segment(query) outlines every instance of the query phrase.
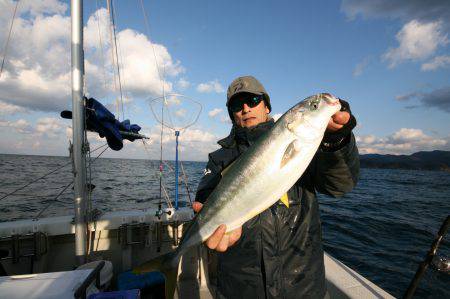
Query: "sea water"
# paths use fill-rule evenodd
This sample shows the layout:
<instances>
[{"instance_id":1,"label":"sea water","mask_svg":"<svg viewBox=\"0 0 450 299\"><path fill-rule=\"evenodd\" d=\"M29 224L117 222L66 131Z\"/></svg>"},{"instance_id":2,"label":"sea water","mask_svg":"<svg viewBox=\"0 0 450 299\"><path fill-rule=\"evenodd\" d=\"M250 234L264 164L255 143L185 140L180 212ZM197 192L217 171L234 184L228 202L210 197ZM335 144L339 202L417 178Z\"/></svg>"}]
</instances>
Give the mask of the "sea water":
<instances>
[{"instance_id":1,"label":"sea water","mask_svg":"<svg viewBox=\"0 0 450 299\"><path fill-rule=\"evenodd\" d=\"M324 247L327 252L396 297L401 297L408 286L419 264L424 258L432 243L441 224L450 212L450 173L443 172L388 169L361 169L360 181L355 189L341 198L335 198L319 195L323 233ZM0 221L9 221L36 217L45 209L41 217L60 215L71 215L73 211L72 169L69 158L63 157L0 155L0 197L13 191L57 168L68 164L60 170L22 189L0 201ZM103 211L156 208L160 202L160 184L159 161L120 159L99 159L90 165L90 182L95 185L92 195L92 206ZM450 275L437 272L432 269L428 269L415 295L421 298L450 298ZM180 200L184 205L194 198L196 189L206 163L200 162L183 162L184 175L180 168L180 182L179 186ZM169 162L164 165L161 180L172 202L175 197L173 162ZM439 254L450 257L450 231L440 246ZM182 178L187 176L187 185ZM66 191L56 198L67 186Z\"/></svg>"}]
</instances>

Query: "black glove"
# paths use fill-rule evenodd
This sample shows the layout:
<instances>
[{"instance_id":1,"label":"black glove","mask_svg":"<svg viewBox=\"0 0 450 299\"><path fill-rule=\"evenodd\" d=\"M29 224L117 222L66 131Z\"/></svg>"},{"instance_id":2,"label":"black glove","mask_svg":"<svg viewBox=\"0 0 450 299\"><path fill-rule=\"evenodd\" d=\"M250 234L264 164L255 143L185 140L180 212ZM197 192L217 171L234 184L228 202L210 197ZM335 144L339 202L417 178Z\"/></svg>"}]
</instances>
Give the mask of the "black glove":
<instances>
[{"instance_id":1,"label":"black glove","mask_svg":"<svg viewBox=\"0 0 450 299\"><path fill-rule=\"evenodd\" d=\"M322 142L321 146L322 150L327 151L335 151L345 146L350 140L351 132L357 123L355 117L352 115L349 104L347 101L340 99L339 100L341 104L341 108L340 111L345 111L350 114L350 118L348 122L340 129L334 132L325 132Z\"/></svg>"}]
</instances>

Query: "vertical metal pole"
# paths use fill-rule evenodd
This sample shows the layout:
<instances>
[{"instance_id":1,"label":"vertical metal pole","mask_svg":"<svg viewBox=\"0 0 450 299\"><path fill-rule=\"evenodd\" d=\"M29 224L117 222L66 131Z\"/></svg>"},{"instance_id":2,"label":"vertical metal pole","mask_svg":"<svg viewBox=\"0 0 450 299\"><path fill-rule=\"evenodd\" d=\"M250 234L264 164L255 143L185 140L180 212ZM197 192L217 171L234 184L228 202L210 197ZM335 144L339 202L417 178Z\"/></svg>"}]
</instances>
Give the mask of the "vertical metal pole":
<instances>
[{"instance_id":1,"label":"vertical metal pole","mask_svg":"<svg viewBox=\"0 0 450 299\"><path fill-rule=\"evenodd\" d=\"M178 166L178 138L180 134L180 131L175 131L176 141L176 151L175 170L175 209L178 210L178 182L179 176L178 171L179 173Z\"/></svg>"},{"instance_id":2,"label":"vertical metal pole","mask_svg":"<svg viewBox=\"0 0 450 299\"><path fill-rule=\"evenodd\" d=\"M85 153L85 110L83 96L84 61L83 44L83 5L82 0L71 0L71 7L72 32L71 49L72 73L72 98L73 120L73 151L74 173L74 196L75 218L75 253L76 261L78 265L84 264L86 260L86 235L87 231L86 220L86 176Z\"/></svg>"}]
</instances>

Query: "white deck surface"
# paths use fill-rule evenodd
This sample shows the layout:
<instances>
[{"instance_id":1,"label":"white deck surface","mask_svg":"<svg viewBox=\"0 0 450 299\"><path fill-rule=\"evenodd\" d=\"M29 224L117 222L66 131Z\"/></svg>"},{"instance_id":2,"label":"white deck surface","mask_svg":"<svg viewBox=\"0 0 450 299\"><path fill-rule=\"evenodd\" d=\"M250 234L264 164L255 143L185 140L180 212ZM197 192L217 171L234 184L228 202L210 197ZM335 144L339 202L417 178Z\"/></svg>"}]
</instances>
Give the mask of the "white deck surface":
<instances>
[{"instance_id":1,"label":"white deck surface","mask_svg":"<svg viewBox=\"0 0 450 299\"><path fill-rule=\"evenodd\" d=\"M74 298L74 293L87 277L91 273L92 269L87 270L79 270L63 272L57 272L37 274L12 276L0 277L0 298L19 299L25 298L34 299L51 299Z\"/></svg>"},{"instance_id":2,"label":"white deck surface","mask_svg":"<svg viewBox=\"0 0 450 299\"><path fill-rule=\"evenodd\" d=\"M334 258L325 253L324 259L326 272L327 288L331 298L396 298L391 295L376 285Z\"/></svg>"}]
</instances>

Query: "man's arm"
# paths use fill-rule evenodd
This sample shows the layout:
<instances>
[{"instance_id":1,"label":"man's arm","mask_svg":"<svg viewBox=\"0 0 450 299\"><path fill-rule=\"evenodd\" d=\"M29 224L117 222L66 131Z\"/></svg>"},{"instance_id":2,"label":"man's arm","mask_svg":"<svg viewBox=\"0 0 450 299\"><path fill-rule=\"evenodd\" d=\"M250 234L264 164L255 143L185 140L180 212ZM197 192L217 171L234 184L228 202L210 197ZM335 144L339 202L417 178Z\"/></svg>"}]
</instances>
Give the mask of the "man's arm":
<instances>
[{"instance_id":1,"label":"man's arm","mask_svg":"<svg viewBox=\"0 0 450 299\"><path fill-rule=\"evenodd\" d=\"M331 118L321 146L318 151L313 161L313 180L317 191L335 197L339 197L352 190L359 178L359 155L352 129L356 126L356 118L352 115L348 102L341 100L342 109Z\"/></svg>"},{"instance_id":2,"label":"man's arm","mask_svg":"<svg viewBox=\"0 0 450 299\"><path fill-rule=\"evenodd\" d=\"M323 149L319 149L315 156L313 176L314 184L318 192L335 197L339 197L352 190L358 181L360 165L359 160L359 155L355 140L353 133L350 133L348 143L340 149L335 151L324 151Z\"/></svg>"}]
</instances>

